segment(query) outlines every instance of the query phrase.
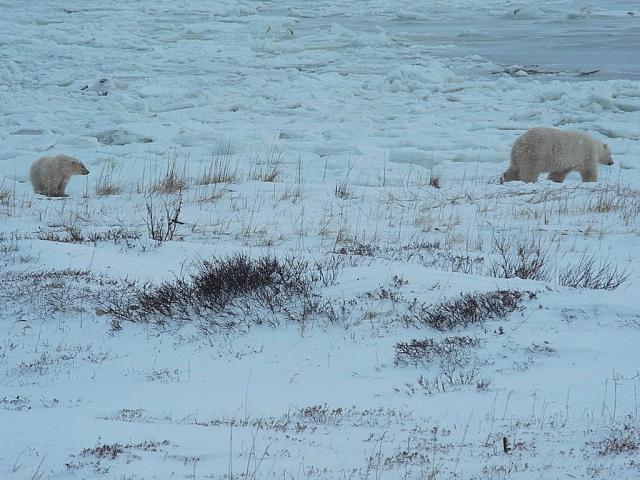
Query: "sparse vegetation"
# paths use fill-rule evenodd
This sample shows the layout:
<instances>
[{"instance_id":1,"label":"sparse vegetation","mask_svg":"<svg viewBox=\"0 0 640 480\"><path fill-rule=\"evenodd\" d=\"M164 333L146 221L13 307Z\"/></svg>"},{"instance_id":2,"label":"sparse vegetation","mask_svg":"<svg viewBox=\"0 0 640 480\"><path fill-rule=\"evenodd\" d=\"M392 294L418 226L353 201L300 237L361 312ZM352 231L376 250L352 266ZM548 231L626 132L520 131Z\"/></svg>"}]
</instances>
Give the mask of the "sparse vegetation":
<instances>
[{"instance_id":1,"label":"sparse vegetation","mask_svg":"<svg viewBox=\"0 0 640 480\"><path fill-rule=\"evenodd\" d=\"M96 231L85 234L79 226L75 225L66 225L56 230L44 230L42 227L36 234L36 238L41 240L65 243L92 243L96 245L103 242L112 242L115 244L124 244L131 249L141 237L140 233L137 229L129 228L119 227L103 231Z\"/></svg>"},{"instance_id":2,"label":"sparse vegetation","mask_svg":"<svg viewBox=\"0 0 640 480\"><path fill-rule=\"evenodd\" d=\"M80 455L95 457L99 459L103 459L114 460L124 453L134 450L149 452L158 452L162 447L170 445L169 441L166 440L161 442L153 441L147 441L136 444L121 444L117 443L111 444L103 444L96 447L83 449Z\"/></svg>"},{"instance_id":3,"label":"sparse vegetation","mask_svg":"<svg viewBox=\"0 0 640 480\"><path fill-rule=\"evenodd\" d=\"M640 216L640 191L618 182L613 183L606 182L597 186L594 190L590 192L584 208L586 212L601 214L618 214L624 223L628 225Z\"/></svg>"},{"instance_id":4,"label":"sparse vegetation","mask_svg":"<svg viewBox=\"0 0 640 480\"><path fill-rule=\"evenodd\" d=\"M485 260L484 256L461 255L457 255L450 252L444 252L439 255L447 270L450 270L454 272L459 272L467 274L482 274Z\"/></svg>"},{"instance_id":5,"label":"sparse vegetation","mask_svg":"<svg viewBox=\"0 0 640 480\"><path fill-rule=\"evenodd\" d=\"M379 247L372 244L364 244L356 240L346 239L342 245L336 245L335 251L334 253L345 255L365 256L374 257Z\"/></svg>"},{"instance_id":6,"label":"sparse vegetation","mask_svg":"<svg viewBox=\"0 0 640 480\"><path fill-rule=\"evenodd\" d=\"M432 377L419 376L415 383L405 383L406 393L413 395L419 393L429 395L433 395L437 393L444 393L452 391L459 391L463 387L471 385L475 385L478 391L485 391L492 382L490 379L479 377L479 372L477 368L471 368L467 369L452 369L451 371L441 372L437 375Z\"/></svg>"},{"instance_id":7,"label":"sparse vegetation","mask_svg":"<svg viewBox=\"0 0 640 480\"><path fill-rule=\"evenodd\" d=\"M148 194L146 204L146 217L145 221L149 237L159 243L166 241L170 241L174 239L178 226L182 223L179 218L182 208L182 194L172 198L161 198L161 205L157 205L158 197L152 194Z\"/></svg>"},{"instance_id":8,"label":"sparse vegetation","mask_svg":"<svg viewBox=\"0 0 640 480\"><path fill-rule=\"evenodd\" d=\"M33 272L9 271L3 272L0 276L0 302L5 305L7 314L14 314L27 315L34 314L42 318L60 313L67 314L82 314L92 310L101 303L106 302L111 295L118 296L123 283L103 276L96 275L87 270L69 269L62 270L48 270Z\"/></svg>"},{"instance_id":9,"label":"sparse vegetation","mask_svg":"<svg viewBox=\"0 0 640 480\"><path fill-rule=\"evenodd\" d=\"M95 245L101 242L112 242L116 244L124 243L127 247L131 248L135 245L135 241L141 239L141 233L137 229L129 228L119 228L110 229L105 231L97 231L88 234L86 238L87 240Z\"/></svg>"},{"instance_id":10,"label":"sparse vegetation","mask_svg":"<svg viewBox=\"0 0 640 480\"><path fill-rule=\"evenodd\" d=\"M70 224L61 226L61 229L57 231L46 230L40 229L36 235L38 239L42 240L67 243L81 243L85 241L85 238L81 228L76 225Z\"/></svg>"},{"instance_id":11,"label":"sparse vegetation","mask_svg":"<svg viewBox=\"0 0 640 480\"><path fill-rule=\"evenodd\" d=\"M625 453L634 453L640 451L640 433L632 416L630 414L622 425L610 428L608 436L595 444L599 454L603 456L624 454Z\"/></svg>"}]
</instances>

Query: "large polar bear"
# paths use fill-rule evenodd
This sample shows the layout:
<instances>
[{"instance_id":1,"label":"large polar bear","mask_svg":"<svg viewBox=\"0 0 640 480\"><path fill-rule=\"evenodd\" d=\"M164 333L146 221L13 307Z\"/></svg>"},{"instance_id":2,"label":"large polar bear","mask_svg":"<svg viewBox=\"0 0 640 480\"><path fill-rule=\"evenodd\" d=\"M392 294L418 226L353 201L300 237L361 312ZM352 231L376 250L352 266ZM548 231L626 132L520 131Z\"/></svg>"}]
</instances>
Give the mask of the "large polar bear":
<instances>
[{"instance_id":1,"label":"large polar bear","mask_svg":"<svg viewBox=\"0 0 640 480\"><path fill-rule=\"evenodd\" d=\"M563 182L568 173L575 170L580 173L583 181L588 182L597 181L598 173L598 164L609 165L613 164L611 153L607 145L585 134L578 132L565 131L554 128L532 128L519 137L512 146L510 167L503 174L503 181L509 181L520 180L526 182L536 182L540 173L549 172L548 179L557 182Z\"/></svg>"},{"instance_id":2,"label":"large polar bear","mask_svg":"<svg viewBox=\"0 0 640 480\"><path fill-rule=\"evenodd\" d=\"M34 192L51 197L62 197L66 196L65 189L72 175L87 175L89 172L82 162L75 158L64 155L59 155L50 157L43 157L35 161L30 168L30 179Z\"/></svg>"}]
</instances>

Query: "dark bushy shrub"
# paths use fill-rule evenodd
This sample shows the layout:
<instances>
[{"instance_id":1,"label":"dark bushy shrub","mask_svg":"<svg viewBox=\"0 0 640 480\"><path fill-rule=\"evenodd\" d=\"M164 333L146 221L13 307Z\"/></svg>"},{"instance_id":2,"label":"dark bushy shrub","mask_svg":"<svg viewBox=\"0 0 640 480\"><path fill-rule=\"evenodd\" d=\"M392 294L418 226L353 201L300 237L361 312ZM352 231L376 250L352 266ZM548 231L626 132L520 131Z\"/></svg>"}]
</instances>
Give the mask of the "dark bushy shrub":
<instances>
[{"instance_id":1,"label":"dark bushy shrub","mask_svg":"<svg viewBox=\"0 0 640 480\"><path fill-rule=\"evenodd\" d=\"M439 341L430 338L422 340L412 339L409 343L400 342L395 345L395 365L418 365L432 362L435 358L446 359L457 357L462 352L478 346L481 340L467 336L455 336L447 337Z\"/></svg>"},{"instance_id":2,"label":"dark bushy shrub","mask_svg":"<svg viewBox=\"0 0 640 480\"><path fill-rule=\"evenodd\" d=\"M162 325L175 321L184 323L196 320L206 323L204 327L207 332L218 329L229 330L249 319L253 323L260 323L278 313L301 322L319 308L318 296L315 292L317 282L323 283L329 278L336 278L328 271L336 266L317 263L312 267L304 260L289 258L282 260L268 255L256 259L240 254L227 258L202 261L196 265L191 273L186 276L156 284L132 285L118 301L111 303L105 310L114 317L114 327L118 328L122 320L156 323Z\"/></svg>"},{"instance_id":3,"label":"dark bushy shrub","mask_svg":"<svg viewBox=\"0 0 640 480\"><path fill-rule=\"evenodd\" d=\"M576 288L615 290L620 286L628 279L630 275L626 269L621 269L607 260L597 261L594 257L590 257L585 255L575 264L569 265L561 270L559 276L560 285Z\"/></svg>"},{"instance_id":4,"label":"dark bushy shrub","mask_svg":"<svg viewBox=\"0 0 640 480\"><path fill-rule=\"evenodd\" d=\"M458 298L435 305L421 304L415 303L410 306L408 314L403 318L407 324L418 325L426 325L441 331L451 330L492 319L501 318L521 308L521 303L524 297L535 298L535 293L527 292L503 290L484 293L464 293Z\"/></svg>"}]
</instances>

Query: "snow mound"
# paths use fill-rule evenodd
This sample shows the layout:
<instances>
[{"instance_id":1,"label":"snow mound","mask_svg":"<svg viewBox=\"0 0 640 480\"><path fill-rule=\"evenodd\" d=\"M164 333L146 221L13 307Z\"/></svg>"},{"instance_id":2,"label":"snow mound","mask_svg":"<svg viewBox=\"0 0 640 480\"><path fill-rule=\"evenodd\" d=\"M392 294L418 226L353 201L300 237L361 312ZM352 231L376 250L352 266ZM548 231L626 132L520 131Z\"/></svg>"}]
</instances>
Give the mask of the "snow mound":
<instances>
[{"instance_id":1,"label":"snow mound","mask_svg":"<svg viewBox=\"0 0 640 480\"><path fill-rule=\"evenodd\" d=\"M535 6L524 6L520 7L517 7L511 11L506 13L502 18L509 19L523 20L540 19L545 18L547 15L539 8Z\"/></svg>"},{"instance_id":2,"label":"snow mound","mask_svg":"<svg viewBox=\"0 0 640 480\"><path fill-rule=\"evenodd\" d=\"M136 143L152 143L154 140L146 136L142 135L123 129L115 128L117 129L110 129L96 134L96 139L101 143L105 145L114 145L121 146Z\"/></svg>"},{"instance_id":3,"label":"snow mound","mask_svg":"<svg viewBox=\"0 0 640 480\"><path fill-rule=\"evenodd\" d=\"M415 65L398 67L385 76L385 84L389 91L394 92L414 92L422 90L440 91L442 86L454 83L459 83L461 80L456 74L437 60L433 60L425 65Z\"/></svg>"},{"instance_id":4,"label":"snow mound","mask_svg":"<svg viewBox=\"0 0 640 480\"><path fill-rule=\"evenodd\" d=\"M396 12L395 21L405 22L424 21L429 20L430 17L415 11L401 11Z\"/></svg>"},{"instance_id":5,"label":"snow mound","mask_svg":"<svg viewBox=\"0 0 640 480\"><path fill-rule=\"evenodd\" d=\"M410 147L400 147L389 150L389 162L425 165L434 164L433 153L420 148Z\"/></svg>"},{"instance_id":6,"label":"snow mound","mask_svg":"<svg viewBox=\"0 0 640 480\"><path fill-rule=\"evenodd\" d=\"M628 10L609 10L591 5L583 7L580 10L567 13L566 18L572 20L598 17L601 18L610 18L614 17L625 18L636 16L636 12Z\"/></svg>"}]
</instances>

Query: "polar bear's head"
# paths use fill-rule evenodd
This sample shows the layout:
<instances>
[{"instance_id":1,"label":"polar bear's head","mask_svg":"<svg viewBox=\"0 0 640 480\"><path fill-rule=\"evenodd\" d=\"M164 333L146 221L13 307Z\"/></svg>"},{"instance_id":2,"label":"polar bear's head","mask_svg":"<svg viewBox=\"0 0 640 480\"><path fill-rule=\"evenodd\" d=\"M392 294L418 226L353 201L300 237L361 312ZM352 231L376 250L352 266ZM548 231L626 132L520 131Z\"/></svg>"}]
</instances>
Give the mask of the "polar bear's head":
<instances>
[{"instance_id":1,"label":"polar bear's head","mask_svg":"<svg viewBox=\"0 0 640 480\"><path fill-rule=\"evenodd\" d=\"M613 165L614 163L612 159L612 155L610 150L607 144L602 144L603 146L603 150L600 155L598 160L600 164L607 165Z\"/></svg>"},{"instance_id":2,"label":"polar bear's head","mask_svg":"<svg viewBox=\"0 0 640 480\"><path fill-rule=\"evenodd\" d=\"M67 161L69 172L75 175L86 175L90 173L83 163L79 160L75 158L71 157L66 157L65 160Z\"/></svg>"}]
</instances>

